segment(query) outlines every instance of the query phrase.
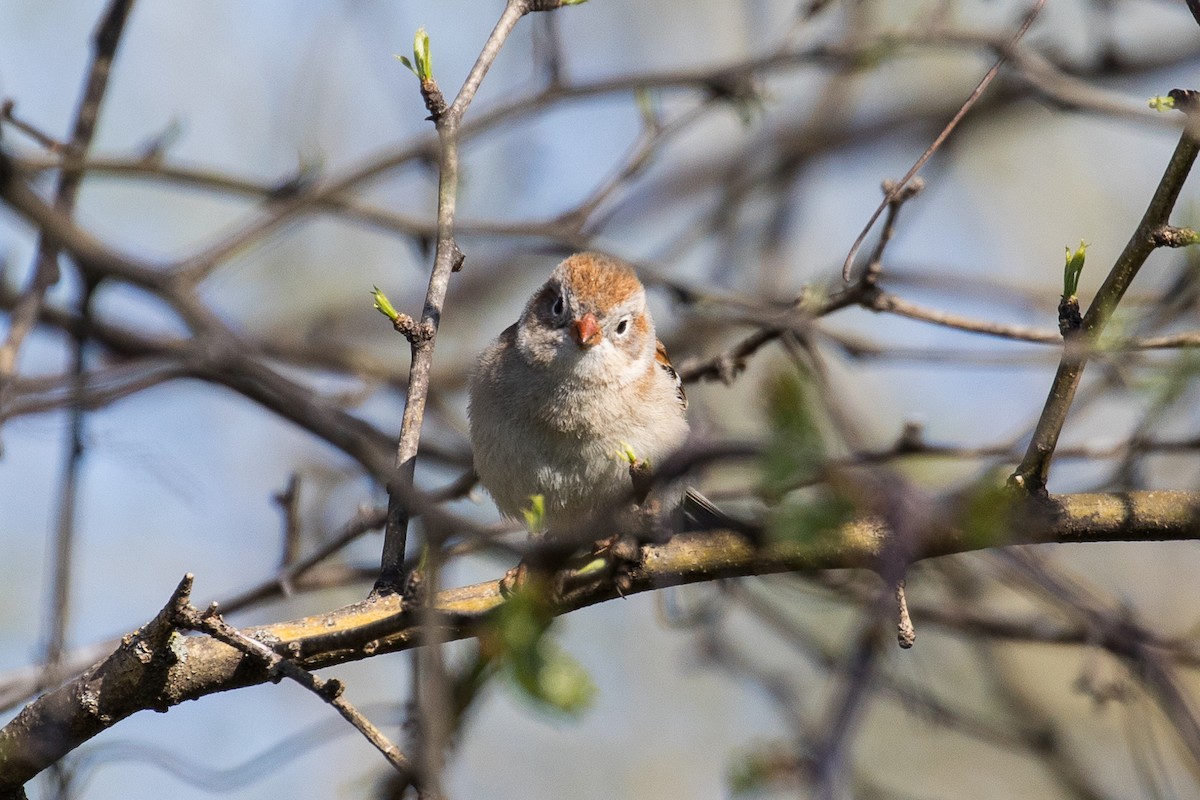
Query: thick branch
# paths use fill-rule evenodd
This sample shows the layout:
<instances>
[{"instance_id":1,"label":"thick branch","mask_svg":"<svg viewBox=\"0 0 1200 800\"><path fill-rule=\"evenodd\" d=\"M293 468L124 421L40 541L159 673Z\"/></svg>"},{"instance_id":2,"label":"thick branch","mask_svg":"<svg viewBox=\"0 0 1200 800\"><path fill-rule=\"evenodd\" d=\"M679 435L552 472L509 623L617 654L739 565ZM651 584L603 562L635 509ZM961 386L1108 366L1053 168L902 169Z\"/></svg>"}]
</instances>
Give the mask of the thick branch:
<instances>
[{"instance_id":1,"label":"thick branch","mask_svg":"<svg viewBox=\"0 0 1200 800\"><path fill-rule=\"evenodd\" d=\"M207 637L183 637L162 630L158 620L124 639L119 649L76 679L34 701L0 732L0 793L15 790L66 753L132 713L145 709L159 710L213 693L266 682L272 677L261 664L230 647ZM931 532L913 552L917 559L1019 543L1187 540L1200 538L1200 494L1164 491L1106 495L1094 494L1067 495L1029 503L1017 512L1010 541L983 540L952 528ZM620 585L625 595L681 584L741 576L875 566L886 534L879 522L858 520L819 542L774 544L758 548L740 536L725 531L680 535L665 544L644 546L641 561ZM423 639L412 613L405 613L400 595L384 595L325 614L246 630L246 634L310 670L414 647ZM436 617L444 623L439 640L473 637L489 613L505 602L497 580L439 592L435 597ZM578 587L557 606L560 614L618 597L618 585L611 575L599 575Z\"/></svg>"}]
</instances>

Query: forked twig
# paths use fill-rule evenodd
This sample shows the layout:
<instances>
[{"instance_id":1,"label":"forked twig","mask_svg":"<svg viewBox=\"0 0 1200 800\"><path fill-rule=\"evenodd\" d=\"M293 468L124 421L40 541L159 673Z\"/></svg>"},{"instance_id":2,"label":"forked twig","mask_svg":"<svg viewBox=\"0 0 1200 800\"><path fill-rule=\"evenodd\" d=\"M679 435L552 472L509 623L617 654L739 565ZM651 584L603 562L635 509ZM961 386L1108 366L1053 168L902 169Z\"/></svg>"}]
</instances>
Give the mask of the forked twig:
<instances>
[{"instance_id":1,"label":"forked twig","mask_svg":"<svg viewBox=\"0 0 1200 800\"><path fill-rule=\"evenodd\" d=\"M1072 334L1067 342L1043 409L1023 459L1009 479L1012 485L1035 494L1045 494L1051 459L1089 357L1123 296L1149 255L1164 242L1163 230L1169 225L1169 217L1200 150L1200 141L1197 137L1198 115L1194 99L1179 104L1190 118L1143 217L1093 299L1079 329ZM1177 90L1171 93L1187 99L1192 96Z\"/></svg>"},{"instance_id":2,"label":"forked twig","mask_svg":"<svg viewBox=\"0 0 1200 800\"><path fill-rule=\"evenodd\" d=\"M966 114L978 101L1008 58L1008 52L1013 49L1034 22L1045 4L1045 0L1038 0L1027 14L1017 31L1000 54L997 60L984 76L953 117L900 181L899 180L873 213L863 229L855 240L843 264L842 276L844 281L849 282L851 269L859 250L873 226L894 199L905 187L935 152L939 149Z\"/></svg>"}]
</instances>

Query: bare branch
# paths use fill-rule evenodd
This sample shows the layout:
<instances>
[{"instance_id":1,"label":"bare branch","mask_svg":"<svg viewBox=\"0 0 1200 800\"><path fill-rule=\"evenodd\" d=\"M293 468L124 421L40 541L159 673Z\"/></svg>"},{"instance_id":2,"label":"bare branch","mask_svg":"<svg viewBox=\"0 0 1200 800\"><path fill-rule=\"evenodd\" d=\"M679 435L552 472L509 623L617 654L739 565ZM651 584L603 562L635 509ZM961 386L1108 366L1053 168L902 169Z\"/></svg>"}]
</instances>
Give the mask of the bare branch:
<instances>
[{"instance_id":1,"label":"bare branch","mask_svg":"<svg viewBox=\"0 0 1200 800\"><path fill-rule=\"evenodd\" d=\"M167 707L211 693L266 682L270 673L232 647L204 638L171 638L170 617L179 601L178 595L153 623L127 638L116 652L74 680L34 701L0 732L0 792L14 790L70 750L139 709ZM745 575L874 566L887 535L878 521L851 522L829 539L805 544L781 543L758 548L739 535L721 531L678 535L666 544L643 546L640 562L619 585L612 575L590 573L573 576L578 585L555 610L560 614L622 596L675 585ZM1178 492L1136 492L1117 495L1063 495L1028 505L1019 525L1020 542L1151 541L1200 538L1200 495ZM267 642L308 671L412 647L425 640L421 624L399 594L388 594L313 617L246 630L245 636ZM436 634L443 642L472 635L490 612L504 602L499 580L438 592L432 603L441 627ZM921 559L1001 544L964 537L962 530L931 531L912 556Z\"/></svg>"},{"instance_id":2,"label":"bare branch","mask_svg":"<svg viewBox=\"0 0 1200 800\"><path fill-rule=\"evenodd\" d=\"M72 136L63 149L68 160L78 163L84 158L90 147L118 45L134 0L112 0L95 32L91 63L76 114ZM21 344L33 326L47 289L58 281L57 247L53 240L40 238L35 272L11 314L8 334L0 350L0 406L4 403L4 395L13 376ZM55 192L55 209L68 218L73 211L83 175L82 170L66 168L60 171Z\"/></svg>"},{"instance_id":3,"label":"bare branch","mask_svg":"<svg viewBox=\"0 0 1200 800\"><path fill-rule=\"evenodd\" d=\"M462 118L483 78L516 24L530 9L527 0L508 0L505 9L484 46L475 64L451 105L436 121L440 146L437 241L433 265L421 319L421 327L430 334L410 341L412 358L403 415L395 459L396 475L389 487L389 513L376 592L394 592L401 586L409 513L404 496L412 487L429 386L435 343L451 274L462 267L464 256L454 239L454 231L459 175L459 134Z\"/></svg>"},{"instance_id":4,"label":"bare branch","mask_svg":"<svg viewBox=\"0 0 1200 800\"><path fill-rule=\"evenodd\" d=\"M176 610L175 624L202 632L250 657L270 676L283 675L298 683L315 694L333 707L375 747L401 775L411 775L412 767L407 757L375 726L343 696L344 687L340 680L319 678L290 659L282 657L271 648L231 626L219 615L215 603L203 613L197 612L189 603Z\"/></svg>"},{"instance_id":5,"label":"bare branch","mask_svg":"<svg viewBox=\"0 0 1200 800\"><path fill-rule=\"evenodd\" d=\"M870 230L899 191L903 190L929 159L943 144L969 110L977 103L996 76L1008 57L1007 50L1014 48L1031 26L1045 4L1045 0L1037 0L1022 22L1017 31L1010 40L1007 48L988 71L938 136L922 154L902 179L895 183L892 190L876 209L853 244L844 262L842 272L843 280L849 282L854 259Z\"/></svg>"},{"instance_id":6,"label":"bare branch","mask_svg":"<svg viewBox=\"0 0 1200 800\"><path fill-rule=\"evenodd\" d=\"M1068 341L1044 407L1024 458L1010 479L1013 484L1035 494L1045 492L1052 457L1088 358L1090 348L1095 345L1129 286L1148 257L1156 248L1155 233L1169 224L1169 216L1200 149L1195 130L1195 116L1193 112L1141 221L1095 296L1083 319L1082 327L1071 339L1080 341L1083 346L1072 346L1074 341Z\"/></svg>"}]
</instances>

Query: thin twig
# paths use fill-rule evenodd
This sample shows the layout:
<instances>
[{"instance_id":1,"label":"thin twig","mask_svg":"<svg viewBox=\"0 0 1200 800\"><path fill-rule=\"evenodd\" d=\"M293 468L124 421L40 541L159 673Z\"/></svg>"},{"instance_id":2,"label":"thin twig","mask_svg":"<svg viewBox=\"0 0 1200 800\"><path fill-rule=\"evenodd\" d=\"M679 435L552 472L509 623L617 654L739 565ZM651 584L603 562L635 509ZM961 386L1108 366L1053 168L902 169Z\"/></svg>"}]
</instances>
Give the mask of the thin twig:
<instances>
[{"instance_id":1,"label":"thin twig","mask_svg":"<svg viewBox=\"0 0 1200 800\"><path fill-rule=\"evenodd\" d=\"M50 612L44 662L47 668L47 684L51 685L59 679L58 666L63 654L70 605L71 567L73 556L78 491L85 449L84 437L85 411L82 399L85 376L85 355L95 282L86 277L80 290L79 315L83 325L72 336L72 404L67 445L63 463L53 550ZM133 0L111 0L93 36L91 60L66 151L72 158L81 158L90 147L114 58ZM58 251L53 242L43 236L39 238L35 271L10 315L10 327L4 345L0 347L0 409L12 389L12 380L21 344L34 326L47 289L59 279ZM68 217L73 213L83 175L78 170L64 169L59 173L54 195L55 211Z\"/></svg>"},{"instance_id":2,"label":"thin twig","mask_svg":"<svg viewBox=\"0 0 1200 800\"><path fill-rule=\"evenodd\" d=\"M73 386L70 421L60 480L50 585L51 598L44 658L47 685L52 685L60 679L58 665L63 653L69 619L71 582L78 495L85 454L84 430L85 426L85 407L82 401L85 362L86 328L94 285L85 280L81 302L81 313L86 327L74 338L72 364Z\"/></svg>"},{"instance_id":3,"label":"thin twig","mask_svg":"<svg viewBox=\"0 0 1200 800\"><path fill-rule=\"evenodd\" d=\"M235 233L171 266L167 271L178 270L197 280L242 248L299 215L315 208L346 215L389 230L425 237L436 233L435 225L385 209L372 208L346 196L353 188L364 187L389 171L418 159L431 158L437 144L432 139L376 156L363 164L281 201L280 186L295 184L294 179L264 184L211 171L171 165L140 156L130 159L99 158L82 161L78 168L92 174L106 173L168 181L276 201L264 208L264 213ZM625 94L642 89L685 91L712 86L718 79L771 73L808 65L830 64L843 69L859 69L883 55L903 55L905 47L989 49L1009 52L1015 68L1026 60L1023 47L1009 48L1004 41L985 34L939 30L935 35L908 34L878 37L849 46L787 50L718 68L640 73L567 85L553 84L537 94L491 109L463 126L462 139L474 138L510 120L550 112L561 104L588 98ZM1161 116L1147 116L1144 107L1128 103L1096 102L1077 94L1083 87L1071 86L1069 90L1058 86L1047 98L1069 108L1116 115L1137 113L1138 120L1161 121ZM459 220L455 227L461 232L560 237L561 233L553 223L523 224ZM21 158L21 163L31 170L64 168L62 158ZM1157 70L1179 63L1179 59L1164 58L1139 65L1139 71ZM890 133L901 121L891 117L873 130ZM1057 80L1066 77L1056 65L1039 63L1039 71L1052 71ZM846 142L846 131L822 139L828 145ZM1031 85L1046 93L1045 83L1031 79Z\"/></svg>"},{"instance_id":4,"label":"thin twig","mask_svg":"<svg viewBox=\"0 0 1200 800\"><path fill-rule=\"evenodd\" d=\"M71 138L65 145L66 161L80 163L91 145L100 109L108 84L112 64L134 0L112 0L94 34L92 59L76 114ZM58 281L59 276L57 244L42 233L39 237L35 270L10 317L8 333L4 343L0 348L0 407L4 402L4 395L14 373L21 345L35 323L47 289ZM54 208L65 217L73 213L83 175L82 170L65 163L59 173L55 190Z\"/></svg>"},{"instance_id":5,"label":"thin twig","mask_svg":"<svg viewBox=\"0 0 1200 800\"><path fill-rule=\"evenodd\" d=\"M891 293L881 291L863 298L862 305L873 311L893 313L904 317L964 332L977 333L1010 340L1044 344L1060 344L1062 339L1059 333L1048 328L1040 329L973 318L968 316L926 307L903 299Z\"/></svg>"},{"instance_id":6,"label":"thin twig","mask_svg":"<svg viewBox=\"0 0 1200 800\"><path fill-rule=\"evenodd\" d=\"M994 64L987 72L950 121L929 146L873 213L863 229L855 240L843 263L842 276L844 281L849 282L853 262L867 235L889 204L894 194L900 192L919 171L933 154L940 148L965 115L978 101L1008 58L1008 54L1026 33L1042 9L1046 0L1038 0L1026 15L1022 23Z\"/></svg>"},{"instance_id":7,"label":"thin twig","mask_svg":"<svg viewBox=\"0 0 1200 800\"><path fill-rule=\"evenodd\" d=\"M272 498L279 507L283 518L282 543L280 566L285 569L291 566L298 560L301 543L301 524L299 512L299 474L292 472L284 489L277 493ZM283 584L285 593L290 592L290 586Z\"/></svg>"},{"instance_id":8,"label":"thin twig","mask_svg":"<svg viewBox=\"0 0 1200 800\"><path fill-rule=\"evenodd\" d=\"M1067 342L1045 404L1024 457L1010 478L1013 485L1036 494L1045 492L1052 457L1092 348L1096 345L1117 306L1145 261L1156 248L1154 233L1169 223L1169 217L1200 150L1194 127L1196 115L1193 111L1142 219L1096 294L1083 319L1082 326Z\"/></svg>"},{"instance_id":9,"label":"thin twig","mask_svg":"<svg viewBox=\"0 0 1200 800\"><path fill-rule=\"evenodd\" d=\"M180 626L205 633L245 654L261 664L270 676L286 676L315 694L333 707L381 753L398 773L405 777L413 774L411 761L386 736L343 696L344 686L340 680L319 678L290 659L280 655L263 643L249 637L230 625L220 616L215 603L202 614L189 604L178 610L176 620Z\"/></svg>"},{"instance_id":10,"label":"thin twig","mask_svg":"<svg viewBox=\"0 0 1200 800\"><path fill-rule=\"evenodd\" d=\"M1029 554L1011 549L1000 552L1000 558L1041 594L1049 598L1073 615L1082 615L1094 639L1112 653L1128 660L1156 699L1163 713L1171 723L1181 743L1188 752L1194 765L1200 765L1200 720L1187 693L1181 685L1173 667L1154 643L1158 637L1146 630L1129 616L1126 609L1110 607L1101 601L1079 581L1069 578L1049 564L1040 562Z\"/></svg>"},{"instance_id":11,"label":"thin twig","mask_svg":"<svg viewBox=\"0 0 1200 800\"><path fill-rule=\"evenodd\" d=\"M413 487L417 454L429 388L435 342L451 274L461 268L464 257L455 240L454 230L459 174L459 141L461 121L481 82L516 24L530 9L529 0L508 0L505 9L453 102L435 121L441 148L439 157L438 230L434 261L420 323L429 335L410 341L412 357L404 410L395 459L396 472L389 486L389 509L376 592L391 592L400 589L410 512L404 495Z\"/></svg>"},{"instance_id":12,"label":"thin twig","mask_svg":"<svg viewBox=\"0 0 1200 800\"><path fill-rule=\"evenodd\" d=\"M878 662L878 618L873 609L867 608L868 616L851 645L850 654L846 661L844 682L837 694L831 701L822 730L826 732L815 749L810 768L814 785L813 796L822 800L836 800L844 795L844 786L849 773L847 764L856 729L871 695L870 691L871 681Z\"/></svg>"},{"instance_id":13,"label":"thin twig","mask_svg":"<svg viewBox=\"0 0 1200 800\"><path fill-rule=\"evenodd\" d=\"M0 106L0 119L2 119L35 141L38 145L51 153L60 153L65 150L66 146L44 130L16 116L15 111L15 102L11 99L6 99Z\"/></svg>"}]
</instances>

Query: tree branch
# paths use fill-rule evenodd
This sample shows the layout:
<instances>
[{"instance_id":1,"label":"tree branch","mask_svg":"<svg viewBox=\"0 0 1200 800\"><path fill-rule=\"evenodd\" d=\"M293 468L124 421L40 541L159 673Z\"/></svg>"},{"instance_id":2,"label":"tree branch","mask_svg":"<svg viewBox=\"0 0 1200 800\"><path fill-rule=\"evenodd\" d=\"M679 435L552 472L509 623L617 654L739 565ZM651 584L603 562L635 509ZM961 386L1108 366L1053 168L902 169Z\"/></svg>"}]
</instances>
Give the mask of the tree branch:
<instances>
[{"instance_id":1,"label":"tree branch","mask_svg":"<svg viewBox=\"0 0 1200 800\"><path fill-rule=\"evenodd\" d=\"M1089 357L1121 299L1149 255L1159 246L1156 237L1169 222L1169 217L1200 150L1197 129L1200 119L1194 109L1188 109L1189 120L1142 219L1095 296L1083 320L1081 328L1066 342L1062 358L1024 458L1010 478L1011 483L1035 494L1045 493L1051 459Z\"/></svg>"},{"instance_id":2,"label":"tree branch","mask_svg":"<svg viewBox=\"0 0 1200 800\"><path fill-rule=\"evenodd\" d=\"M315 694L333 707L383 755L397 772L406 777L412 774L412 766L408 758L386 736L343 696L344 686L339 679L321 679L291 660L280 655L268 646L233 627L218 614L215 602L206 612L199 612L188 602L178 608L173 624L203 633L234 648L255 661L271 675L284 675Z\"/></svg>"},{"instance_id":3,"label":"tree branch","mask_svg":"<svg viewBox=\"0 0 1200 800\"><path fill-rule=\"evenodd\" d=\"M213 693L266 682L271 676L262 664L231 647L206 637L180 637L164 617L178 600L179 592L152 623L125 637L117 651L66 684L31 703L0 731L0 793L12 792L72 749L140 709L160 710ZM621 596L677 585L739 576L874 567L888 534L878 521L858 520L815 542L770 544L758 548L741 536L725 531L678 535L665 544L644 546L639 562L620 583L610 574L571 575L573 588L554 608L560 615ZM914 560L1019 543L1188 540L1200 539L1200 493L1153 491L1122 494L1080 494L1028 500L1013 512L1010 541L986 540L949 526L930 532L915 546ZM419 646L423 638L416 612L405 609L400 595L382 595L329 613L250 629L243 632L310 670ZM441 626L436 638L442 641L474 636L504 601L498 580L438 592L433 601Z\"/></svg>"},{"instance_id":4,"label":"tree branch","mask_svg":"<svg viewBox=\"0 0 1200 800\"><path fill-rule=\"evenodd\" d=\"M396 453L396 474L389 488L389 509L381 560L380 576L375 587L375 592L393 592L401 587L409 514L405 498L413 486L417 454L429 388L435 342L451 274L461 268L464 257L454 238L454 224L457 200L459 164L459 134L462 118L478 87L516 24L530 9L528 0L508 0L505 9L484 46L475 64L451 105L436 120L440 147L436 250L420 325L427 334L410 339L412 357L404 410Z\"/></svg>"},{"instance_id":5,"label":"tree branch","mask_svg":"<svg viewBox=\"0 0 1200 800\"><path fill-rule=\"evenodd\" d=\"M77 110L71 138L65 147L65 158L57 179L54 208L68 218L73 212L84 172L81 165L91 145L100 108L107 89L112 63L134 0L112 0L93 37L93 56ZM39 240L35 270L11 315L7 337L0 349L0 404L15 371L18 354L24 340L35 323L47 289L58 281L59 276L57 243L44 236Z\"/></svg>"}]
</instances>

